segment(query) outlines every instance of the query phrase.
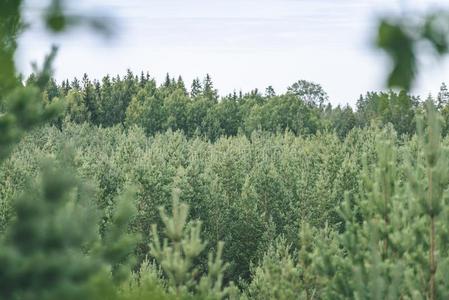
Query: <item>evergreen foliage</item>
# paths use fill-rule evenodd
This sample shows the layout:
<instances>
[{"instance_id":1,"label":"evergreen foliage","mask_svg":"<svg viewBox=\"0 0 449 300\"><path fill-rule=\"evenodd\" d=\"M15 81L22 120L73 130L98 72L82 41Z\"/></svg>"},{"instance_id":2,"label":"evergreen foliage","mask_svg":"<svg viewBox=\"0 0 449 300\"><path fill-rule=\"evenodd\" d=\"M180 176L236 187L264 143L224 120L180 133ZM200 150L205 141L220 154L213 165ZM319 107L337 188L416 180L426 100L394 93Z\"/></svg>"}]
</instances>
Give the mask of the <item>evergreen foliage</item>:
<instances>
[{"instance_id":1,"label":"evergreen foliage","mask_svg":"<svg viewBox=\"0 0 449 300\"><path fill-rule=\"evenodd\" d=\"M408 16L380 21L378 45L392 57L393 66L388 85L405 89L398 92L369 93L358 101L356 108L327 105L327 95L319 85L301 80L289 87L286 93L277 95L270 86L263 96L257 89L246 94L236 93L220 99L209 74L202 82L195 78L189 94L181 77L176 80L168 74L161 87L147 74L110 77L91 81L88 76L59 84L52 78L52 62L56 54L56 48L24 83L20 80L14 60L18 34L25 29L21 19L22 0L7 0L0 3L0 189L0 294L3 299L110 299L114 300L153 299L449 299L449 231L449 183L448 92L444 84L435 100L430 96L425 103L407 93L417 72L418 42L427 41L440 57L448 51L447 16L442 13L428 15L419 23L410 22ZM53 0L44 14L46 28L54 32L62 32L70 26L85 24L108 33L108 27L94 18L67 14L63 1Z\"/></svg>"},{"instance_id":2,"label":"evergreen foliage","mask_svg":"<svg viewBox=\"0 0 449 300\"><path fill-rule=\"evenodd\" d=\"M53 78L45 88L45 94L49 104L62 97L67 98L67 104L64 116L78 123L87 122L105 127L123 124L127 127L137 125L143 128L149 136L169 130L182 130L188 137L203 136L213 141L222 136L234 136L244 131L249 137L253 131L262 130L274 133L289 130L298 135L309 135L318 132L336 132L342 140L354 127L365 128L376 122L382 125L392 124L398 133L410 136L415 133L415 118L423 103L419 98L404 91L370 92L358 100L355 111L350 107L333 107L328 102L328 96L320 85L301 80L289 87L285 94L276 95L270 86L264 97L256 90L243 95L233 94L220 98L211 78L208 74L202 83L196 78L192 84L192 92L188 94L181 76L177 81L169 76L160 87L153 78L136 76L130 70L125 77L116 76L112 78L108 75L97 81L91 82L85 74L81 82L75 78L71 85L64 81L58 85ZM449 104L445 99L444 85L435 100L438 104L438 110L442 112L449 109ZM27 81L27 86L34 86L36 75L32 74Z\"/></svg>"}]
</instances>

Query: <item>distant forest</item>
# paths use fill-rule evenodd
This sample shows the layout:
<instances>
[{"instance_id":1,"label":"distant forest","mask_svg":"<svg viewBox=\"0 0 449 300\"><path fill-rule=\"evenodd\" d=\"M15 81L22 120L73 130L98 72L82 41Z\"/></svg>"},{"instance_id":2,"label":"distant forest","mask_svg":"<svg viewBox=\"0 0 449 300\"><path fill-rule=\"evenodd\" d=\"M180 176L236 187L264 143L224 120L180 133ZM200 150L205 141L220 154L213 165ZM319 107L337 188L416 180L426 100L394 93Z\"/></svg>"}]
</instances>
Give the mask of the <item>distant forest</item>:
<instances>
[{"instance_id":1,"label":"distant forest","mask_svg":"<svg viewBox=\"0 0 449 300\"><path fill-rule=\"evenodd\" d=\"M355 108L348 106L332 106L327 94L319 84L300 80L289 86L285 94L277 94L270 85L265 91L254 90L248 93L236 92L220 98L209 74L203 80L195 79L189 88L182 78L171 78L168 74L161 85L147 73L136 75L129 70L125 76L106 76L99 80L92 80L85 74L82 79L65 80L59 84L52 78L45 88L45 98L48 103L65 98L66 111L59 120L66 118L77 123L88 123L104 127L119 125L129 127L137 125L144 129L149 136L169 130L175 131L180 130L188 137L201 136L213 141L222 136L234 136L240 133L248 135L257 130L275 133L290 131L296 135L308 135L320 132L334 132L342 139L355 127L364 128L374 124L381 126L391 123L399 135L412 135L416 130L415 115L423 109L424 100L431 100L442 114L445 120L449 120L449 93L446 84L442 84L438 95L424 99L403 91L368 92L357 100ZM36 83L36 77L32 74L26 81L27 85ZM448 127L444 126L443 133L447 133Z\"/></svg>"}]
</instances>

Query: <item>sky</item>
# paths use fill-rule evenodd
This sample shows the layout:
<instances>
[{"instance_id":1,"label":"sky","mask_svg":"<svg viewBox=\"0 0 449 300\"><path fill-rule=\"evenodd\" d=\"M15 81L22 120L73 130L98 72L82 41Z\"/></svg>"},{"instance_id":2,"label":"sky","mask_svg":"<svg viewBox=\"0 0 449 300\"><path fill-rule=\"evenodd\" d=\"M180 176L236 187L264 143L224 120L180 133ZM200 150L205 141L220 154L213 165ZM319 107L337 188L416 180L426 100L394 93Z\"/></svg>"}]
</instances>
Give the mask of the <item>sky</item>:
<instances>
[{"instance_id":1,"label":"sky","mask_svg":"<svg viewBox=\"0 0 449 300\"><path fill-rule=\"evenodd\" d=\"M31 73L31 62L41 63L53 43L60 48L55 63L55 77L59 80L76 77L81 78L85 72L92 78L99 79L107 74L123 76L128 68L136 73L148 72L161 83L167 72L174 77L181 75L188 86L195 77L203 78L208 72L221 95L241 90L247 92L256 88L263 92L269 84L279 93L283 93L289 85L301 79L321 84L329 95L331 104L354 104L361 94L383 89L389 62L383 53L376 49L373 44L378 17L406 12L419 13L449 7L449 0L125 0L89 0L67 1L69 13L101 16L114 30L113 38L106 38L82 28L72 30L62 35L48 34L39 20L43 7L49 2L44 0L25 0L25 18L31 27L19 38L19 49L16 59L23 74ZM431 93L436 94L442 82L449 82L449 59L438 61L423 58L422 71L413 92L424 97Z\"/></svg>"}]
</instances>

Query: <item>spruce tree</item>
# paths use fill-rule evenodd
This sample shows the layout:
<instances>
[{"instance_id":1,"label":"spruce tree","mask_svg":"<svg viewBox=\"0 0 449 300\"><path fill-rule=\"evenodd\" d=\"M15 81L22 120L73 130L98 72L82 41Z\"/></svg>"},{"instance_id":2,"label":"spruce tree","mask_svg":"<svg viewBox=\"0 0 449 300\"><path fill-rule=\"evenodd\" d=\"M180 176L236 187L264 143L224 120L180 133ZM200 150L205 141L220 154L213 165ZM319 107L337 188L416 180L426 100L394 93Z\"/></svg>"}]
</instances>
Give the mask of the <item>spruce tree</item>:
<instances>
[{"instance_id":1,"label":"spruce tree","mask_svg":"<svg viewBox=\"0 0 449 300\"><path fill-rule=\"evenodd\" d=\"M82 89L83 104L84 104L88 112L88 116L89 116L88 120L94 124L98 123L97 122L97 111L96 102L97 104L96 97L95 88L91 81L90 80L86 72L83 76L82 81L83 86Z\"/></svg>"},{"instance_id":2,"label":"spruce tree","mask_svg":"<svg viewBox=\"0 0 449 300\"><path fill-rule=\"evenodd\" d=\"M440 87L439 94L438 92L437 98L436 108L440 111L449 104L449 92L447 87L445 83L442 83Z\"/></svg>"},{"instance_id":3,"label":"spruce tree","mask_svg":"<svg viewBox=\"0 0 449 300\"><path fill-rule=\"evenodd\" d=\"M210 75L208 74L206 74L206 76L203 82L203 89L202 93L205 98L211 101L217 101L218 99L218 93L216 89L214 89L213 83Z\"/></svg>"},{"instance_id":4,"label":"spruce tree","mask_svg":"<svg viewBox=\"0 0 449 300\"><path fill-rule=\"evenodd\" d=\"M199 79L197 78L195 79L194 79L191 86L191 90L190 94L191 98L195 98L202 94L202 86Z\"/></svg>"},{"instance_id":5,"label":"spruce tree","mask_svg":"<svg viewBox=\"0 0 449 300\"><path fill-rule=\"evenodd\" d=\"M176 87L177 89L182 91L184 94L185 95L187 96L187 91L183 80L181 76L178 76L177 82L176 83Z\"/></svg>"}]
</instances>

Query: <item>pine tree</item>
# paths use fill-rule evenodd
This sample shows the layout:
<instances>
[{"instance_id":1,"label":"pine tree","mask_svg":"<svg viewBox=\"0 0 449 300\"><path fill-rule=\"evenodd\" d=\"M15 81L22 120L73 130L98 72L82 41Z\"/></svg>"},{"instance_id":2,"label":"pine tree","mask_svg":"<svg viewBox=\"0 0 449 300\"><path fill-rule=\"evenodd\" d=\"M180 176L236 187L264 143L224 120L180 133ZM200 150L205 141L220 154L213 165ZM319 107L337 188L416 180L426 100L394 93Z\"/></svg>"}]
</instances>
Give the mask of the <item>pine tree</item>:
<instances>
[{"instance_id":1,"label":"pine tree","mask_svg":"<svg viewBox=\"0 0 449 300\"><path fill-rule=\"evenodd\" d=\"M202 299L221 299L228 295L234 298L237 292L233 286L227 287L223 287L223 274L227 266L222 260L223 243L218 243L216 256L209 254L208 259L208 270L206 274L198 276L199 271L194 264L195 259L204 251L206 244L200 237L201 227L201 221L187 223L189 208L186 204L179 202L179 191L176 187L173 192L172 215L168 216L163 208L159 209L164 227L164 231L166 238L161 242L156 225L153 225L151 230L153 239L150 245L150 253L160 265L168 279L170 291L180 298L192 292L197 295Z\"/></svg>"}]
</instances>

